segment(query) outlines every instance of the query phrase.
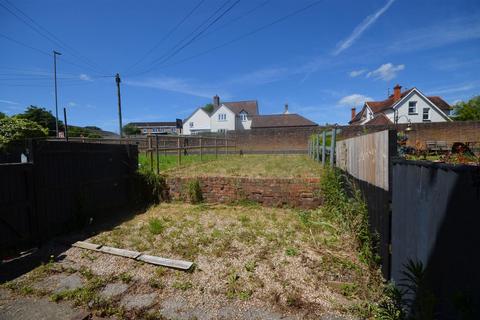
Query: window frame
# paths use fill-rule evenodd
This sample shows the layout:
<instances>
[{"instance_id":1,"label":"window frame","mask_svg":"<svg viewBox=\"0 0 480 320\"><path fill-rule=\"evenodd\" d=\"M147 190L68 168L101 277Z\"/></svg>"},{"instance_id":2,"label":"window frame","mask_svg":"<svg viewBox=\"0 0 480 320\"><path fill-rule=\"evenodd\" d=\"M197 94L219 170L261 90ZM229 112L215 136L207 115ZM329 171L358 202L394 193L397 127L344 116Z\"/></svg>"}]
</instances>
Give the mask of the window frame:
<instances>
[{"instance_id":1,"label":"window frame","mask_svg":"<svg viewBox=\"0 0 480 320\"><path fill-rule=\"evenodd\" d=\"M218 121L227 121L227 117L226 113L219 113L218 116Z\"/></svg>"},{"instance_id":2,"label":"window frame","mask_svg":"<svg viewBox=\"0 0 480 320\"><path fill-rule=\"evenodd\" d=\"M194 127L194 123L195 122L191 121L189 123L189 128L193 128Z\"/></svg>"},{"instance_id":3,"label":"window frame","mask_svg":"<svg viewBox=\"0 0 480 320\"><path fill-rule=\"evenodd\" d=\"M408 114L410 115L414 115L418 114L417 109L417 101L409 101L408 108ZM412 102L414 104L413 109L413 111L411 111L412 105L411 107Z\"/></svg>"},{"instance_id":4,"label":"window frame","mask_svg":"<svg viewBox=\"0 0 480 320\"><path fill-rule=\"evenodd\" d=\"M240 118L242 122L244 122L248 120L248 114L244 112L240 113Z\"/></svg>"},{"instance_id":5,"label":"window frame","mask_svg":"<svg viewBox=\"0 0 480 320\"><path fill-rule=\"evenodd\" d=\"M426 122L431 121L430 118L430 108L423 108L422 113L422 121ZM428 117L426 118L425 119L425 114Z\"/></svg>"}]
</instances>

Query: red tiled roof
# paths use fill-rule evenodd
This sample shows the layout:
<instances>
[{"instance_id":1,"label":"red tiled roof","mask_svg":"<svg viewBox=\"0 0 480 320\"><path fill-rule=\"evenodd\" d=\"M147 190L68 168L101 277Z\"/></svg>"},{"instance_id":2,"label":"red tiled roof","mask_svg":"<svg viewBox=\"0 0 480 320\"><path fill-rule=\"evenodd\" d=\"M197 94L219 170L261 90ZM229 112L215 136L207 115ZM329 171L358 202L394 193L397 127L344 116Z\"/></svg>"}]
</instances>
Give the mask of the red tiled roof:
<instances>
[{"instance_id":1,"label":"red tiled roof","mask_svg":"<svg viewBox=\"0 0 480 320\"><path fill-rule=\"evenodd\" d=\"M370 125L381 125L392 124L392 122L384 113L380 113L376 115L375 114L374 118L365 123L365 124Z\"/></svg>"},{"instance_id":2,"label":"red tiled roof","mask_svg":"<svg viewBox=\"0 0 480 320\"><path fill-rule=\"evenodd\" d=\"M370 101L366 102L374 114L383 111L392 107L396 101L394 101L393 96L394 95L390 95L388 99L381 101ZM410 93L413 89L414 88L412 88L401 93L401 99L403 98Z\"/></svg>"},{"instance_id":3,"label":"red tiled roof","mask_svg":"<svg viewBox=\"0 0 480 320\"><path fill-rule=\"evenodd\" d=\"M280 114L276 115L257 115L252 117L251 128L262 128L285 127L306 127L317 126L317 124L297 114Z\"/></svg>"},{"instance_id":4,"label":"red tiled roof","mask_svg":"<svg viewBox=\"0 0 480 320\"><path fill-rule=\"evenodd\" d=\"M429 96L427 98L444 112L452 109L452 107L444 100L441 97L437 96Z\"/></svg>"},{"instance_id":5,"label":"red tiled roof","mask_svg":"<svg viewBox=\"0 0 480 320\"><path fill-rule=\"evenodd\" d=\"M222 105L222 104L226 106L233 112L237 115L243 110L249 114L247 115L257 115L258 113L258 104L256 100L251 100L249 101L243 101L225 102L221 102L220 105Z\"/></svg>"}]
</instances>

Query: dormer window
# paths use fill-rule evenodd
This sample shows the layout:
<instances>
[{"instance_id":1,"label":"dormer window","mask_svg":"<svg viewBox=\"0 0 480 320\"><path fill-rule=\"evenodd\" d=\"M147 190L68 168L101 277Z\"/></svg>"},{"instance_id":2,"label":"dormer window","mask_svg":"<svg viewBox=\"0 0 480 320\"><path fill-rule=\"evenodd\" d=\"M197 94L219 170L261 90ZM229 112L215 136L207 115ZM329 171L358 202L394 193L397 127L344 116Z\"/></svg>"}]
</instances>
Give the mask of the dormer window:
<instances>
[{"instance_id":1,"label":"dormer window","mask_svg":"<svg viewBox=\"0 0 480 320\"><path fill-rule=\"evenodd\" d=\"M241 121L247 121L247 114L245 112L241 112L243 113L240 113L240 117Z\"/></svg>"},{"instance_id":2,"label":"dormer window","mask_svg":"<svg viewBox=\"0 0 480 320\"><path fill-rule=\"evenodd\" d=\"M219 113L218 116L218 121L226 121L227 117L225 116L228 116L224 113Z\"/></svg>"}]
</instances>

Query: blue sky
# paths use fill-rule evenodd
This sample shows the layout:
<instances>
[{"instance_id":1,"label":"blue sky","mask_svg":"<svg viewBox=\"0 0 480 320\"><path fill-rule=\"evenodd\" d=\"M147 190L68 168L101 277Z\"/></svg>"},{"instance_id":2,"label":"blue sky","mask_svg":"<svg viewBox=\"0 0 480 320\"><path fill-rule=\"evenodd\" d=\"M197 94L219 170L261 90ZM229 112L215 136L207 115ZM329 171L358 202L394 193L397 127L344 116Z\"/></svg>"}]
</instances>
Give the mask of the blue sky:
<instances>
[{"instance_id":1,"label":"blue sky","mask_svg":"<svg viewBox=\"0 0 480 320\"><path fill-rule=\"evenodd\" d=\"M478 0L435 1L381 0L348 1L344 0L304 1L252 0L138 1L98 0L70 1L0 0L0 111L10 114L18 113L31 104L54 110L52 71L52 57L45 54L55 49L63 53L58 59L59 105L68 109L70 123L80 125L96 125L108 130L117 130L116 90L113 75L118 71L122 77L122 98L124 121L163 121L187 117L195 108L211 101L213 95L218 94L224 101L258 99L261 114L281 113L287 101L292 112L299 113L319 123L346 123L349 119L351 106L360 106L365 99L384 99L396 82L407 88L415 86L428 95L440 95L451 103L480 94L480 4ZM175 53L181 42L212 15L211 21L230 6L229 11L190 44ZM6 10L4 6L29 22L11 3L43 27L42 33L62 40L61 46L34 31ZM173 33L169 33L189 12L193 12ZM293 16L288 15L312 3L317 3ZM263 27L285 16L289 17L268 27ZM160 58L174 54L163 63ZM132 65L144 56L140 63Z\"/></svg>"}]
</instances>

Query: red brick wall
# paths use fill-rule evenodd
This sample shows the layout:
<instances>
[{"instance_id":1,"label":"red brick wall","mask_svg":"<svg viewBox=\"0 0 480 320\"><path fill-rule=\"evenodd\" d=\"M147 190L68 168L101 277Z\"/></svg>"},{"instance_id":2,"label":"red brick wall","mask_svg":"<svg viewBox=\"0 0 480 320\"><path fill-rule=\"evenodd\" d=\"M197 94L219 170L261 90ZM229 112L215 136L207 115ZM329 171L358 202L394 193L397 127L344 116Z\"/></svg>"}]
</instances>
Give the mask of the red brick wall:
<instances>
[{"instance_id":1,"label":"red brick wall","mask_svg":"<svg viewBox=\"0 0 480 320\"><path fill-rule=\"evenodd\" d=\"M286 206L309 209L318 207L321 203L320 192L320 179L316 178L304 179L264 178L213 177L198 177L204 200L213 203L228 203L245 199L257 202L265 206L278 207ZM170 198L183 201L186 197L186 184L193 178L174 177L176 178L167 178L167 185L169 188Z\"/></svg>"}]
</instances>

